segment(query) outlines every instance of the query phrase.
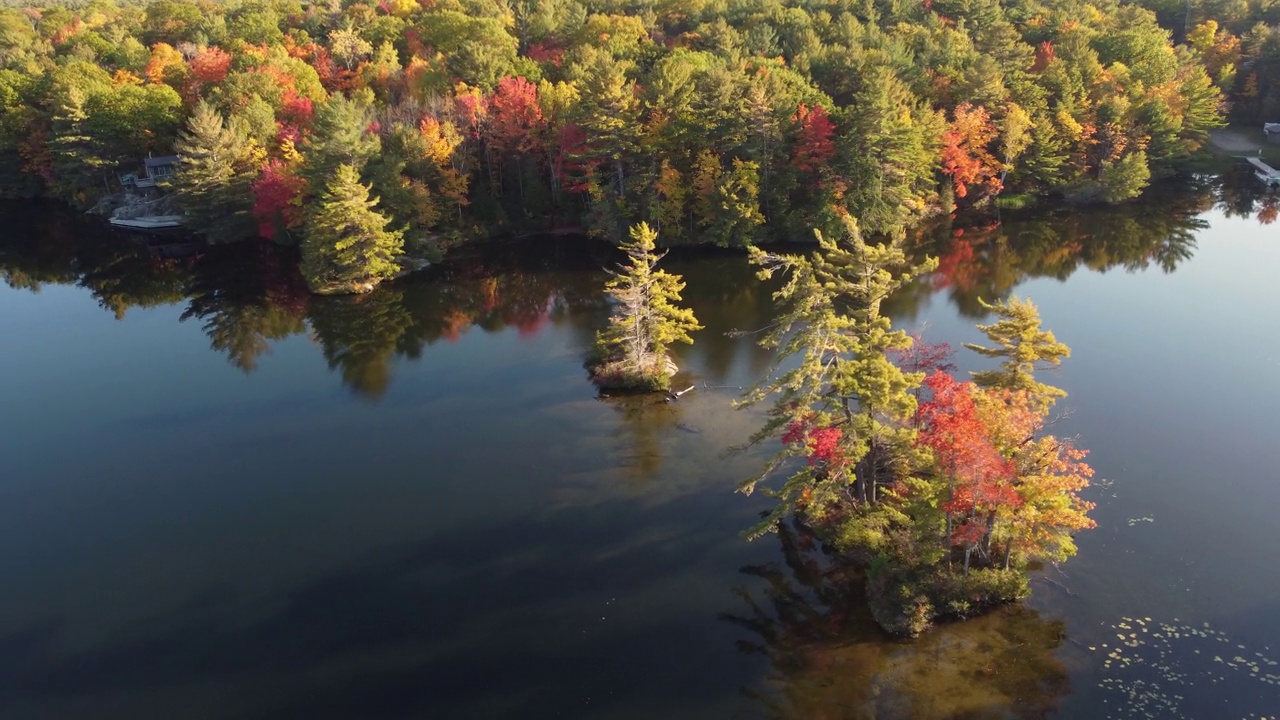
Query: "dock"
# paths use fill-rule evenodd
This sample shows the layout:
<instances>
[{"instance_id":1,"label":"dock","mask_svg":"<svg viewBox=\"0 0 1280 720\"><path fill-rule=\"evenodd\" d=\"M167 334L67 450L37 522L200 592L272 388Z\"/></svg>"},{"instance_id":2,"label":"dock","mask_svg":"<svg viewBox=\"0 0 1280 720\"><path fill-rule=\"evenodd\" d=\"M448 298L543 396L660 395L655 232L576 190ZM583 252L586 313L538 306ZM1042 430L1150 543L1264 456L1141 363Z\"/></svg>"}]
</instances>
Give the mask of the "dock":
<instances>
[{"instance_id":1,"label":"dock","mask_svg":"<svg viewBox=\"0 0 1280 720\"><path fill-rule=\"evenodd\" d=\"M176 215L161 215L157 216L146 216L134 218L112 218L108 221L112 226L138 230L155 230L175 228L182 226L182 216Z\"/></svg>"},{"instance_id":2,"label":"dock","mask_svg":"<svg viewBox=\"0 0 1280 720\"><path fill-rule=\"evenodd\" d=\"M1269 187L1280 187L1280 172L1270 166L1257 157L1246 157L1246 160L1256 168L1255 175L1259 180Z\"/></svg>"}]
</instances>

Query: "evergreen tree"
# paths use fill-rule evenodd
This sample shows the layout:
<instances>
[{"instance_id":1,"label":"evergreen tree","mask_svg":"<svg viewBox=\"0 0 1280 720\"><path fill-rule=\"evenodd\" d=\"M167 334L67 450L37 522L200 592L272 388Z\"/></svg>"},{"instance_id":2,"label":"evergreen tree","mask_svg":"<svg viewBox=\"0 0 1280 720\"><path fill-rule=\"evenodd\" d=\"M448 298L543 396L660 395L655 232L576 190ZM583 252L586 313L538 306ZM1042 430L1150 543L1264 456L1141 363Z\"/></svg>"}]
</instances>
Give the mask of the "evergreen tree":
<instances>
[{"instance_id":1,"label":"evergreen tree","mask_svg":"<svg viewBox=\"0 0 1280 720\"><path fill-rule=\"evenodd\" d=\"M972 373L975 384L984 388L996 388L1028 392L1036 409L1045 410L1058 399L1066 396L1066 391L1035 381L1034 372L1040 366L1057 367L1070 353L1070 348L1057 340L1051 331L1043 330L1037 307L1030 301L1015 297L1007 301L992 304L979 300L983 308L995 314L998 318L995 323L977 326L996 347L990 347L969 343L965 346L986 357L1003 359L998 370L977 371Z\"/></svg>"},{"instance_id":2,"label":"evergreen tree","mask_svg":"<svg viewBox=\"0 0 1280 720\"><path fill-rule=\"evenodd\" d=\"M361 292L370 290L380 282L393 276L399 269L395 259L403 250L401 231L386 231L388 220L374 209L379 200L369 198L369 188L361 183L357 171L349 164L340 164L326 186L306 224L306 234L302 246L302 272L312 291L323 294L338 292Z\"/></svg>"},{"instance_id":3,"label":"evergreen tree","mask_svg":"<svg viewBox=\"0 0 1280 720\"><path fill-rule=\"evenodd\" d=\"M754 443L782 434L783 448L760 473L741 488L747 493L795 457L804 457L809 462L770 493L779 503L752 532L757 535L768 531L793 510L802 509L813 518L843 517L838 536L847 543L873 548L885 542L886 521L882 490L895 482L903 468L894 466L913 435L908 422L917 407L913 390L920 384L924 373L905 373L887 357L890 351L908 349L913 341L905 332L893 330L889 319L880 313L882 301L913 278L937 267L934 259L912 264L896 239L880 244L865 242L855 219L844 217L845 236L837 240L816 232L820 248L809 256L775 255L753 247L750 252L763 280L780 271L789 273L788 281L775 295L782 313L761 344L777 350L775 369L790 368L765 380L746 394L744 402L751 405L776 396L765 425L751 438Z\"/></svg>"},{"instance_id":4,"label":"evergreen tree","mask_svg":"<svg viewBox=\"0 0 1280 720\"><path fill-rule=\"evenodd\" d=\"M348 165L359 173L363 171L366 163L381 150L380 137L370 131L373 116L366 91L365 96L354 98L335 95L317 109L315 116L313 133L308 137L303 149L305 159L303 175L316 191L332 178L340 165Z\"/></svg>"},{"instance_id":5,"label":"evergreen tree","mask_svg":"<svg viewBox=\"0 0 1280 720\"><path fill-rule=\"evenodd\" d=\"M595 170L590 185L594 228L605 237L621 240L627 217L631 214L628 180L629 165L638 145L639 118L633 83L626 78L626 66L603 53L597 53L593 64L589 66L583 82L579 124L587 136L589 157L583 159L593 163Z\"/></svg>"},{"instance_id":6,"label":"evergreen tree","mask_svg":"<svg viewBox=\"0 0 1280 720\"><path fill-rule=\"evenodd\" d=\"M708 224L708 231L711 239L722 247L755 245L759 227L765 222L759 207L759 169L757 163L734 159L731 170L721 174L712 194L713 213Z\"/></svg>"},{"instance_id":7,"label":"evergreen tree","mask_svg":"<svg viewBox=\"0 0 1280 720\"><path fill-rule=\"evenodd\" d=\"M226 123L221 115L209 104L202 101L196 106L185 130L180 135L175 149L180 157L177 170L169 185L175 193L178 205L187 215L189 225L215 243L236 241L254 236L254 222L251 213L254 197L251 189L262 153L254 148L242 128Z\"/></svg>"},{"instance_id":8,"label":"evergreen tree","mask_svg":"<svg viewBox=\"0 0 1280 720\"><path fill-rule=\"evenodd\" d=\"M701 328L691 310L678 306L685 283L680 277L655 268L665 254L656 252L657 233L644 222L631 228L629 241L621 243L630 260L606 284L606 291L618 304L607 329L598 335L592 380L599 386L610 388L663 389L668 387L673 368L667 353L672 343L692 343L691 333Z\"/></svg>"},{"instance_id":9,"label":"evergreen tree","mask_svg":"<svg viewBox=\"0 0 1280 720\"><path fill-rule=\"evenodd\" d=\"M841 140L850 186L847 204L849 211L858 216L869 232L887 232L923 216L935 198L936 174L940 164L938 150L943 127L943 118L925 107L891 69L878 65L866 74L850 108L853 124Z\"/></svg>"},{"instance_id":10,"label":"evergreen tree","mask_svg":"<svg viewBox=\"0 0 1280 720\"><path fill-rule=\"evenodd\" d=\"M1151 176L1146 153L1141 150L1127 154L1117 162L1106 161L1101 164L1098 181L1100 199L1108 203L1115 203L1137 197L1147 185Z\"/></svg>"},{"instance_id":11,"label":"evergreen tree","mask_svg":"<svg viewBox=\"0 0 1280 720\"><path fill-rule=\"evenodd\" d=\"M106 183L106 170L110 164L108 160L103 158L87 128L88 115L85 110L85 93L77 87L70 87L54 112L52 119L51 137L49 144L53 159L53 174L58 192L73 203L82 206L90 204L100 190L105 192L109 187Z\"/></svg>"}]
</instances>

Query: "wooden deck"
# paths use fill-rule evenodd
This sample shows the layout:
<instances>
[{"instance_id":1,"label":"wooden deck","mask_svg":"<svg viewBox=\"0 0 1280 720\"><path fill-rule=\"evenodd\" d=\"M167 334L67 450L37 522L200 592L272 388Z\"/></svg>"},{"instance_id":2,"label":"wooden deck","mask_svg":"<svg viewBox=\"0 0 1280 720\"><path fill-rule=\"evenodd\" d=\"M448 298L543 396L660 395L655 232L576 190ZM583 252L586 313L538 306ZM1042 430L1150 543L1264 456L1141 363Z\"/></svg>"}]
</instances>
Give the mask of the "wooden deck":
<instances>
[{"instance_id":1,"label":"wooden deck","mask_svg":"<svg viewBox=\"0 0 1280 720\"><path fill-rule=\"evenodd\" d=\"M113 218L108 221L112 226L138 230L157 230L181 227L183 223L182 215L163 215L161 216L149 216L134 218Z\"/></svg>"},{"instance_id":2,"label":"wooden deck","mask_svg":"<svg viewBox=\"0 0 1280 720\"><path fill-rule=\"evenodd\" d=\"M1269 187L1280 187L1280 172L1270 166L1257 157L1247 157L1246 160L1256 168L1255 174L1258 179Z\"/></svg>"}]
</instances>

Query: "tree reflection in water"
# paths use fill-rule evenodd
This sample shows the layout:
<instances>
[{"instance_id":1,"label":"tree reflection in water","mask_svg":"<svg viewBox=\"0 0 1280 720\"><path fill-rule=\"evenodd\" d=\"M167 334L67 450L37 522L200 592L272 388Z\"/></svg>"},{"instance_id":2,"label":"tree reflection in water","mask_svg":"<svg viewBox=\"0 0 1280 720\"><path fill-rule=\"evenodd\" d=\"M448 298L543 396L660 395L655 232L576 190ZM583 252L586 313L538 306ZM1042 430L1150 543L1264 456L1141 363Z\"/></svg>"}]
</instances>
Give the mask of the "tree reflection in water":
<instances>
[{"instance_id":1,"label":"tree reflection in water","mask_svg":"<svg viewBox=\"0 0 1280 720\"><path fill-rule=\"evenodd\" d=\"M860 579L827 558L816 541L803 527L792 525L779 528L782 564L744 567L741 572L763 581L763 590L738 592L745 609L721 617L751 633L739 642L739 651L766 657L770 666L763 687L743 689L773 718L879 720L1036 719L1051 716L1069 689L1066 667L1055 657L1066 633L1062 622L1041 619L1036 612L1017 605L967 622L941 625L917 640L893 640L878 629L867 610Z\"/></svg>"},{"instance_id":2,"label":"tree reflection in water","mask_svg":"<svg viewBox=\"0 0 1280 720\"><path fill-rule=\"evenodd\" d=\"M1082 268L1100 272L1117 268L1133 272L1156 266L1168 274L1194 254L1197 234L1209 225L1202 215L1215 206L1215 187L1198 180L1163 192L1153 192L1148 200L1088 211L1066 208L1018 214L972 226L932 228L916 240L920 251L940 258L938 271L895 299L892 312L909 315L914 305L936 292L943 292L968 317L981 318L986 314L977 299L990 300L1007 297L1016 286L1034 277L1049 277L1064 280Z\"/></svg>"},{"instance_id":3,"label":"tree reflection in water","mask_svg":"<svg viewBox=\"0 0 1280 720\"><path fill-rule=\"evenodd\" d=\"M214 350L226 354L231 364L247 373L257 368L259 358L269 351L271 343L306 331L305 321L311 297L301 277L294 268L292 254L272 245L256 244L240 252L216 252L204 259L195 277L187 309L182 313L181 320L198 319Z\"/></svg>"},{"instance_id":4,"label":"tree reflection in water","mask_svg":"<svg viewBox=\"0 0 1280 720\"><path fill-rule=\"evenodd\" d=\"M513 327L521 338L533 336L549 325L563 327L577 344L587 347L609 312L600 290L604 269L618 260L604 244L562 237L462 248L445 264L361 297L314 298L308 294L296 268L296 251L261 242L209 248L196 258L160 259L121 239L98 223L53 204L26 203L2 205L11 232L0 241L0 278L11 287L37 292L47 284L86 287L102 307L121 319L131 309L188 303L180 318L198 321L214 349L245 373L254 371L274 343L309 332L331 368L359 395L376 400L388 390L396 357L414 359L438 341L454 342L470 331L494 332ZM1155 266L1170 273L1194 253L1197 233L1206 226L1204 212L1217 206L1229 215L1257 213L1261 223L1273 220L1277 203L1250 175L1234 168L1219 176L1200 177L1169 190L1153 190L1147 199L1110 208L1034 210L967 227L928 227L916 231L916 247L941 259L940 271L901 291L886 308L898 318L911 318L932 295L943 292L969 317L985 314L977 300L1007 297L1019 283L1034 277L1066 278L1080 268L1137 270ZM741 258L694 251L671 256L666 262L690 281L686 298L707 327L695 346L679 353L699 368L704 381L723 384L743 362L749 374L762 372L770 357L748 337L726 338L728 331L764 327L772 313L770 297ZM638 469L651 466L644 451L636 451ZM637 448L646 444L643 427L636 427Z\"/></svg>"},{"instance_id":5,"label":"tree reflection in water","mask_svg":"<svg viewBox=\"0 0 1280 720\"><path fill-rule=\"evenodd\" d=\"M1267 225L1273 223L1280 215L1280 194L1264 185L1257 180L1253 166L1238 160L1220 174L1208 179L1215 187L1219 207L1227 217L1256 218L1260 224Z\"/></svg>"},{"instance_id":6,"label":"tree reflection in water","mask_svg":"<svg viewBox=\"0 0 1280 720\"><path fill-rule=\"evenodd\" d=\"M618 461L633 489L640 491L658 476L662 468L664 441L670 436L672 428L681 428L682 407L679 402L666 402L666 395L650 394L637 395L601 396L600 400L614 408L619 414L619 433L623 436L622 449L617 453Z\"/></svg>"}]
</instances>

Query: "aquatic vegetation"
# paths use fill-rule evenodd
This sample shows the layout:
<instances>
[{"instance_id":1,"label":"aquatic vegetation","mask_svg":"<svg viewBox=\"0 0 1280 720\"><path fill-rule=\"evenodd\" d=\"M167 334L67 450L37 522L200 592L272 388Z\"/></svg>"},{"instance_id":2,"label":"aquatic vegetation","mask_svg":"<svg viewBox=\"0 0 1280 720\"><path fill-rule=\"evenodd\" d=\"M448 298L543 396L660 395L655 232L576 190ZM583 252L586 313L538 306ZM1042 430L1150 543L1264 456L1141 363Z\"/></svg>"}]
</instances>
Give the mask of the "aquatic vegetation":
<instances>
[{"instance_id":1,"label":"aquatic vegetation","mask_svg":"<svg viewBox=\"0 0 1280 720\"><path fill-rule=\"evenodd\" d=\"M1237 703L1249 703L1255 697L1271 697L1273 702L1256 710L1263 711L1276 707L1275 699L1280 697L1280 653L1265 647L1260 650L1247 646L1205 622L1198 625L1183 623L1175 617L1172 622L1155 621L1150 617L1123 617L1120 622L1110 626L1114 639L1087 648L1102 657L1103 676L1098 685L1118 697L1106 700L1109 718L1146 717L1179 720L1206 717L1191 706L1203 685L1223 686L1228 692L1215 692L1214 697L1229 697ZM1267 718L1246 708L1241 716L1237 710L1221 711L1220 717Z\"/></svg>"}]
</instances>

